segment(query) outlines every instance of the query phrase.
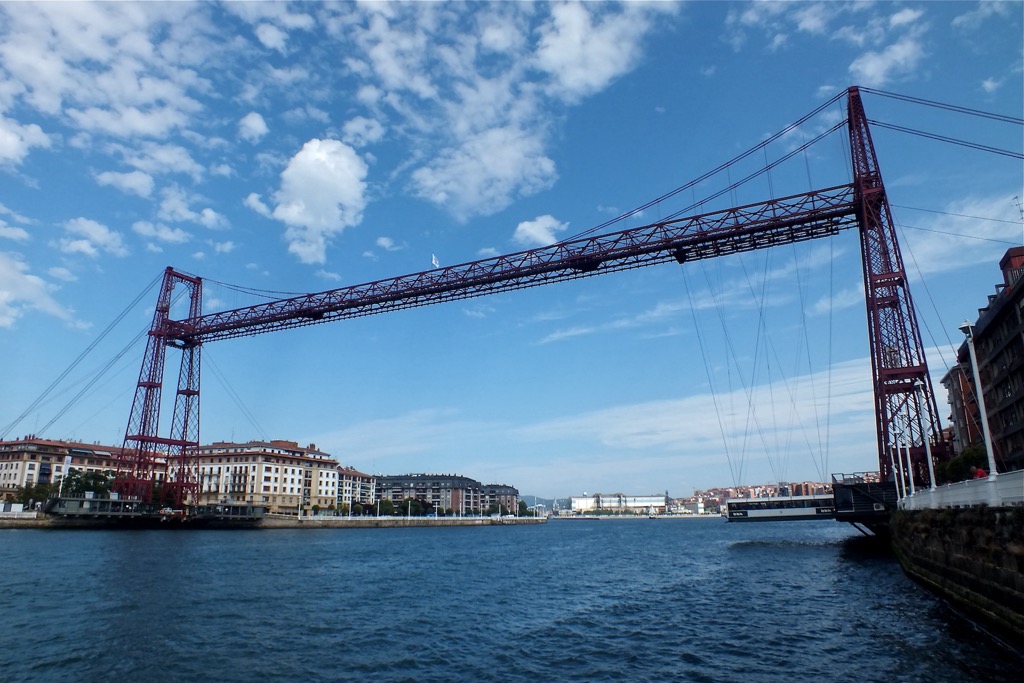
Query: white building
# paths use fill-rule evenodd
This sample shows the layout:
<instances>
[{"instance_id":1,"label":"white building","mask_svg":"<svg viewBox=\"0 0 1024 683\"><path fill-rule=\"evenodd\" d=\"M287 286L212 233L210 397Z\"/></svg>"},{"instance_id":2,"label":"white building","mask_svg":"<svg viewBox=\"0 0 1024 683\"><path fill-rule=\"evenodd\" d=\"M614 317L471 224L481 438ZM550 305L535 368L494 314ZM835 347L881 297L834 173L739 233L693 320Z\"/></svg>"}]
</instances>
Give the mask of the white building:
<instances>
[{"instance_id":1,"label":"white building","mask_svg":"<svg viewBox=\"0 0 1024 683\"><path fill-rule=\"evenodd\" d=\"M20 488L33 486L37 484L58 484L64 477L69 469L113 473L117 471L121 447L49 440L30 435L23 438L0 442L0 498Z\"/></svg>"},{"instance_id":2,"label":"white building","mask_svg":"<svg viewBox=\"0 0 1024 683\"><path fill-rule=\"evenodd\" d=\"M572 511L577 514L592 513L637 514L651 513L656 514L662 514L666 513L667 499L665 495L630 496L621 493L607 494L598 493L588 496L570 497Z\"/></svg>"},{"instance_id":3,"label":"white building","mask_svg":"<svg viewBox=\"0 0 1024 683\"><path fill-rule=\"evenodd\" d=\"M245 443L216 442L198 449L200 504L227 503L265 505L270 513L297 514L311 514L314 505L320 510L335 509L338 497L338 462L325 453L317 450L315 443L303 448L293 441L273 440L268 442L252 441Z\"/></svg>"},{"instance_id":4,"label":"white building","mask_svg":"<svg viewBox=\"0 0 1024 683\"><path fill-rule=\"evenodd\" d=\"M376 477L358 471L351 467L338 467L337 508L341 509L344 504L350 511L355 504L372 505L376 499Z\"/></svg>"}]
</instances>

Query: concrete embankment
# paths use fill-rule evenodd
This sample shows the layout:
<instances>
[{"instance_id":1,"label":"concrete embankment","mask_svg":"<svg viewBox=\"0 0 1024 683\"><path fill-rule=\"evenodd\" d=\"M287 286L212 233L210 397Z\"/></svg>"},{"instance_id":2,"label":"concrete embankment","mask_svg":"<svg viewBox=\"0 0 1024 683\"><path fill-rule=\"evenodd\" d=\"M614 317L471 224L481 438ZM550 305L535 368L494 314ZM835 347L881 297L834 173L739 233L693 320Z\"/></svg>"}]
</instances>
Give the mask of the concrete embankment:
<instances>
[{"instance_id":1,"label":"concrete embankment","mask_svg":"<svg viewBox=\"0 0 1024 683\"><path fill-rule=\"evenodd\" d=\"M282 528L382 528L411 527L468 527L475 526L544 524L547 518L524 518L458 517L439 518L395 517L306 517L299 519L295 517L268 515L263 518L258 526L265 529Z\"/></svg>"},{"instance_id":2,"label":"concrete embankment","mask_svg":"<svg viewBox=\"0 0 1024 683\"><path fill-rule=\"evenodd\" d=\"M224 522L212 525L221 528L276 529L367 528L428 527L469 527L544 524L548 519L539 518L452 517L448 518L358 517L304 517L300 519L293 516L268 515L254 522ZM23 513L18 516L0 516L0 529L7 528L32 529L109 528L123 526L140 526L140 520L95 519L87 517L67 517L29 513ZM162 522L155 518L149 527L171 528L182 528L178 522Z\"/></svg>"},{"instance_id":3,"label":"concrete embankment","mask_svg":"<svg viewBox=\"0 0 1024 683\"><path fill-rule=\"evenodd\" d=\"M0 512L0 529L7 528L45 528L49 526L50 522L43 515L33 512L7 513Z\"/></svg>"},{"instance_id":4,"label":"concrete embankment","mask_svg":"<svg viewBox=\"0 0 1024 683\"><path fill-rule=\"evenodd\" d=\"M980 507L903 511L894 512L890 524L894 551L906 573L944 598L954 607L1015 647L1024 649L1024 507L993 508Z\"/></svg>"}]
</instances>

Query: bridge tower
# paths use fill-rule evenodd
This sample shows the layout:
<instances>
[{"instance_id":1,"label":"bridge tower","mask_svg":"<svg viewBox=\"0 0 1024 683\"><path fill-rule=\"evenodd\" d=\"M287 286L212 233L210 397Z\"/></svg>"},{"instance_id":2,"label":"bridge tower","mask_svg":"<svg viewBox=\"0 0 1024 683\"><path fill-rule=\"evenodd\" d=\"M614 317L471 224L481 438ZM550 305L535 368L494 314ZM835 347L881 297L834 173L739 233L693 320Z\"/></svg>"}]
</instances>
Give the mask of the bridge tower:
<instances>
[{"instance_id":1,"label":"bridge tower","mask_svg":"<svg viewBox=\"0 0 1024 683\"><path fill-rule=\"evenodd\" d=\"M146 502L154 500L154 486L158 481L161 488L157 502L181 505L194 501L198 486L198 475L193 464L194 450L199 446L199 417L201 342L187 334L188 323L201 315L202 293L202 279L185 275L168 266L165 271L156 308L148 334L147 344L124 440L120 466L113 486L115 491L124 496ZM182 354L170 434L168 438L159 437L159 426L166 351L168 347L179 349ZM170 319L171 308L175 301L174 291L177 285L184 285L188 298L188 316L182 322ZM166 468L160 461L166 460Z\"/></svg>"},{"instance_id":2,"label":"bridge tower","mask_svg":"<svg viewBox=\"0 0 1024 683\"><path fill-rule=\"evenodd\" d=\"M875 409L879 470L882 481L889 481L900 474L909 448L913 482L921 484L929 481L926 440L930 438L935 447L932 457L944 451L941 443L937 404L926 362L922 340L890 209L858 87L850 87L848 91L848 122L854 189L861 248Z\"/></svg>"}]
</instances>

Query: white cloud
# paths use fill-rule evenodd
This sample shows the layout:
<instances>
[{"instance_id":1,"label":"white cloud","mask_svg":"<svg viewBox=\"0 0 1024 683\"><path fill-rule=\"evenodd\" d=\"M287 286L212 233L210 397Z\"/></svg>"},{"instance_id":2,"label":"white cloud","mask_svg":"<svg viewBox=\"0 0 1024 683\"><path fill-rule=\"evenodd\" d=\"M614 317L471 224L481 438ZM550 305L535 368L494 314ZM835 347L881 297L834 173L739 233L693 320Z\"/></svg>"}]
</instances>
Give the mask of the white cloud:
<instances>
[{"instance_id":1,"label":"white cloud","mask_svg":"<svg viewBox=\"0 0 1024 683\"><path fill-rule=\"evenodd\" d=\"M188 66L202 64L215 45L207 37L206 10L181 3L154 3L143 6L130 3L28 3L4 6L0 28L0 63L7 81L21 88L20 100L26 106L48 116L62 115L65 121L90 134L114 137L163 136L186 127L190 116L201 108L189 91L206 89L207 82ZM67 135L77 145L89 144L91 136Z\"/></svg>"},{"instance_id":2,"label":"white cloud","mask_svg":"<svg viewBox=\"0 0 1024 683\"><path fill-rule=\"evenodd\" d=\"M914 23L924 14L922 10L917 10L908 8L904 8L891 16L889 20L889 25L894 28L903 26Z\"/></svg>"},{"instance_id":3,"label":"white cloud","mask_svg":"<svg viewBox=\"0 0 1024 683\"><path fill-rule=\"evenodd\" d=\"M56 288L37 276L29 273L29 266L16 255L0 251L0 328L12 328L18 319L24 315L26 311L35 310L70 323L75 323L72 310L61 305L51 296Z\"/></svg>"},{"instance_id":4,"label":"white cloud","mask_svg":"<svg viewBox=\"0 0 1024 683\"><path fill-rule=\"evenodd\" d=\"M255 29L255 33L259 41L267 48L283 52L287 43L288 34L280 28L268 23L261 23Z\"/></svg>"},{"instance_id":5,"label":"white cloud","mask_svg":"<svg viewBox=\"0 0 1024 683\"><path fill-rule=\"evenodd\" d=\"M203 176L204 168L194 160L189 152L183 147L173 144L162 144L150 142L145 142L136 146L117 148L122 154L126 163L134 168L152 175L158 175L176 173L189 175L194 180L198 181Z\"/></svg>"},{"instance_id":6,"label":"white cloud","mask_svg":"<svg viewBox=\"0 0 1024 683\"><path fill-rule=\"evenodd\" d=\"M132 225L132 230L142 236L154 239L161 242L176 244L184 243L191 239L191 235L185 231L179 228L172 228L162 224L154 224L140 220Z\"/></svg>"},{"instance_id":7,"label":"white cloud","mask_svg":"<svg viewBox=\"0 0 1024 683\"><path fill-rule=\"evenodd\" d=\"M30 237L29 233L22 228L7 225L3 220L0 220L0 238L8 239L16 241L28 241Z\"/></svg>"},{"instance_id":8,"label":"white cloud","mask_svg":"<svg viewBox=\"0 0 1024 683\"><path fill-rule=\"evenodd\" d=\"M215 253L221 254L225 254L230 253L234 250L236 245L231 241L226 241L224 242L216 242L212 244L214 249Z\"/></svg>"},{"instance_id":9,"label":"white cloud","mask_svg":"<svg viewBox=\"0 0 1024 683\"><path fill-rule=\"evenodd\" d=\"M627 5L622 13L602 13L603 4L566 3L552 6L550 21L540 28L540 38L536 53L536 67L555 77L549 91L571 102L603 89L615 78L631 70L641 55L642 39L651 24L649 14L637 5ZM657 2L647 8L657 8Z\"/></svg>"},{"instance_id":10,"label":"white cloud","mask_svg":"<svg viewBox=\"0 0 1024 683\"><path fill-rule=\"evenodd\" d=\"M385 129L379 122L374 119L358 116L348 121L343 125L342 134L342 140L346 143L355 147L360 147L377 142L384 136Z\"/></svg>"},{"instance_id":11,"label":"white cloud","mask_svg":"<svg viewBox=\"0 0 1024 683\"><path fill-rule=\"evenodd\" d=\"M78 277L67 268L58 266L54 266L47 270L47 274L54 278L67 282L74 282L78 280Z\"/></svg>"},{"instance_id":12,"label":"white cloud","mask_svg":"<svg viewBox=\"0 0 1024 683\"><path fill-rule=\"evenodd\" d=\"M124 246L121 234L96 221L82 217L69 220L64 224L65 230L69 237L61 238L58 243L61 250L67 253L80 253L94 257L104 252L117 256L125 256L129 253Z\"/></svg>"},{"instance_id":13,"label":"white cloud","mask_svg":"<svg viewBox=\"0 0 1024 683\"><path fill-rule=\"evenodd\" d=\"M311 29L315 23L313 17L307 14L293 12L294 6L284 3L238 2L240 3L228 3L225 8L251 24L256 24L267 22L289 29Z\"/></svg>"},{"instance_id":14,"label":"white cloud","mask_svg":"<svg viewBox=\"0 0 1024 683\"><path fill-rule=\"evenodd\" d=\"M203 208L199 213L197 222L210 229L226 229L229 225L227 218L221 214L210 208Z\"/></svg>"},{"instance_id":15,"label":"white cloud","mask_svg":"<svg viewBox=\"0 0 1024 683\"><path fill-rule=\"evenodd\" d=\"M41 147L46 148L50 146L50 139L37 124L22 125L11 119L0 115L0 164L20 164L28 154L32 147Z\"/></svg>"},{"instance_id":16,"label":"white cloud","mask_svg":"<svg viewBox=\"0 0 1024 683\"><path fill-rule=\"evenodd\" d=\"M0 215L8 216L14 221L25 224L34 222L28 218L17 213L9 208L0 201Z\"/></svg>"},{"instance_id":17,"label":"white cloud","mask_svg":"<svg viewBox=\"0 0 1024 683\"><path fill-rule=\"evenodd\" d=\"M188 118L185 112L169 106L155 106L145 110L132 106L106 109L95 107L90 107L82 110L73 108L66 110L66 114L81 128L90 133L103 133L115 137L133 137L137 136L156 137L163 137L187 124Z\"/></svg>"},{"instance_id":18,"label":"white cloud","mask_svg":"<svg viewBox=\"0 0 1024 683\"><path fill-rule=\"evenodd\" d=\"M568 227L568 223L561 222L550 215L542 215L531 221L526 221L519 223L512 238L518 243L529 246L546 246L556 243L559 239L557 234L565 231Z\"/></svg>"},{"instance_id":19,"label":"white cloud","mask_svg":"<svg viewBox=\"0 0 1024 683\"><path fill-rule=\"evenodd\" d=\"M398 245L392 238L385 236L377 237L375 244L382 249L389 252L398 251L406 248L405 244Z\"/></svg>"},{"instance_id":20,"label":"white cloud","mask_svg":"<svg viewBox=\"0 0 1024 683\"><path fill-rule=\"evenodd\" d=\"M864 299L864 292L863 285L858 283L834 293L830 296L824 296L809 307L808 313L813 316L828 314L856 306L863 305Z\"/></svg>"},{"instance_id":21,"label":"white cloud","mask_svg":"<svg viewBox=\"0 0 1024 683\"><path fill-rule=\"evenodd\" d=\"M808 33L820 35L825 33L828 27L828 23L832 17L829 6L825 3L815 3L803 4L802 2L795 14L796 22L798 30Z\"/></svg>"},{"instance_id":22,"label":"white cloud","mask_svg":"<svg viewBox=\"0 0 1024 683\"><path fill-rule=\"evenodd\" d=\"M977 4L975 9L958 16L953 19L952 26L959 28L971 29L975 29L979 27L988 19L994 17L1006 16L1011 12L1014 5L1019 3L1004 2L997 0L980 0Z\"/></svg>"},{"instance_id":23,"label":"white cloud","mask_svg":"<svg viewBox=\"0 0 1024 683\"><path fill-rule=\"evenodd\" d=\"M981 85L982 89L989 94L993 93L1001 87L1003 81L991 78L988 78L983 81Z\"/></svg>"},{"instance_id":24,"label":"white cloud","mask_svg":"<svg viewBox=\"0 0 1024 683\"><path fill-rule=\"evenodd\" d=\"M114 187L124 192L134 194L143 197L148 197L152 192L154 185L153 178L148 174L141 171L135 171L124 173L108 171L96 174L96 181L101 185Z\"/></svg>"},{"instance_id":25,"label":"white cloud","mask_svg":"<svg viewBox=\"0 0 1024 683\"><path fill-rule=\"evenodd\" d=\"M265 203L264 203L259 193L250 193L243 201L244 206L254 211L260 215L268 218L272 217L272 213Z\"/></svg>"},{"instance_id":26,"label":"white cloud","mask_svg":"<svg viewBox=\"0 0 1024 683\"><path fill-rule=\"evenodd\" d=\"M902 240L904 256L908 263L908 275L928 274L953 271L979 264L997 263L1005 251L1007 243L1020 243L1020 217L1010 191L1001 196L968 196L950 200L941 214L916 213L908 215L904 209L903 218L906 238Z\"/></svg>"},{"instance_id":27,"label":"white cloud","mask_svg":"<svg viewBox=\"0 0 1024 683\"><path fill-rule=\"evenodd\" d=\"M281 175L281 187L274 197L276 205L272 215L288 226L285 236L289 243L289 252L294 254L304 263L325 263L328 240L345 228L360 223L366 202L365 198L367 166L352 148L337 140L311 139L294 155Z\"/></svg>"},{"instance_id":28,"label":"white cloud","mask_svg":"<svg viewBox=\"0 0 1024 683\"><path fill-rule=\"evenodd\" d=\"M867 87L881 87L898 77L908 75L916 69L924 57L924 48L916 36L909 35L879 51L870 51L863 54L853 61L849 66L852 82Z\"/></svg>"},{"instance_id":29,"label":"white cloud","mask_svg":"<svg viewBox=\"0 0 1024 683\"><path fill-rule=\"evenodd\" d=\"M766 432L764 442L768 444L790 444L793 434L816 430L816 424L823 418L820 400L813 388L828 383L833 387L829 400L830 421L837 429L860 428L872 415L871 393L863 379L867 367L866 359L856 359L813 374L753 387L693 395L685 398L645 402L555 418L518 430L518 436L527 440L546 443L585 440L593 449L597 444L616 449L648 449L653 447L687 444L687 450L721 452L724 438L734 452L740 452L744 441L749 437L750 406L771 406L781 396L787 396L791 409L788 419L770 420L767 414L762 415L761 426ZM688 415L686 420L671 419L670 415ZM767 432L787 435L779 439ZM834 433L831 438L834 444L840 437ZM858 424L849 426L850 419Z\"/></svg>"},{"instance_id":30,"label":"white cloud","mask_svg":"<svg viewBox=\"0 0 1024 683\"><path fill-rule=\"evenodd\" d=\"M567 329L559 330L548 335L539 341L540 345L556 342L575 337L590 335L597 332L599 328L584 326L578 326Z\"/></svg>"},{"instance_id":31,"label":"white cloud","mask_svg":"<svg viewBox=\"0 0 1024 683\"><path fill-rule=\"evenodd\" d=\"M197 212L191 209L191 203L200 201L200 198L190 195L178 186L171 186L163 190L161 194L162 197L158 211L158 218L170 222L179 222L184 221L196 223L211 229L223 229L228 227L228 221L224 216L210 208L204 208Z\"/></svg>"},{"instance_id":32,"label":"white cloud","mask_svg":"<svg viewBox=\"0 0 1024 683\"><path fill-rule=\"evenodd\" d=\"M330 116L326 111L311 105L292 109L285 112L283 115L288 122L293 124L300 123L310 120L326 124L330 122Z\"/></svg>"},{"instance_id":33,"label":"white cloud","mask_svg":"<svg viewBox=\"0 0 1024 683\"><path fill-rule=\"evenodd\" d=\"M266 123L262 116L256 112L250 112L243 117L239 122L239 136L243 139L253 143L259 142L269 131Z\"/></svg>"},{"instance_id":34,"label":"white cloud","mask_svg":"<svg viewBox=\"0 0 1024 683\"><path fill-rule=\"evenodd\" d=\"M418 196L445 207L462 221L475 214L488 215L507 207L517 196L532 194L552 186L557 178L554 162L544 154L543 143L538 133L511 127L488 130L464 140L458 148L446 151L427 166L417 169L412 175L415 192Z\"/></svg>"}]
</instances>

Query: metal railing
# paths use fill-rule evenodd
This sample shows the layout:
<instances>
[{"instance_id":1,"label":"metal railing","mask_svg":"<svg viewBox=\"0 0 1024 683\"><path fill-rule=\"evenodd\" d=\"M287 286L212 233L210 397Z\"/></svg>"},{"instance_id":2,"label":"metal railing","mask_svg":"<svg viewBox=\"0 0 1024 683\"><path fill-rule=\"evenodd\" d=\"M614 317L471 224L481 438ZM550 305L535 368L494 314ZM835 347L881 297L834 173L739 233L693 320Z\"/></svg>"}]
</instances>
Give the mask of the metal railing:
<instances>
[{"instance_id":1,"label":"metal railing","mask_svg":"<svg viewBox=\"0 0 1024 683\"><path fill-rule=\"evenodd\" d=\"M914 510L927 509L968 507L983 505L994 507L1004 507L1024 504L1024 469L1012 472L996 474L985 478L964 481L938 486L934 489L919 489L915 494L903 498L899 504L902 509Z\"/></svg>"}]
</instances>

